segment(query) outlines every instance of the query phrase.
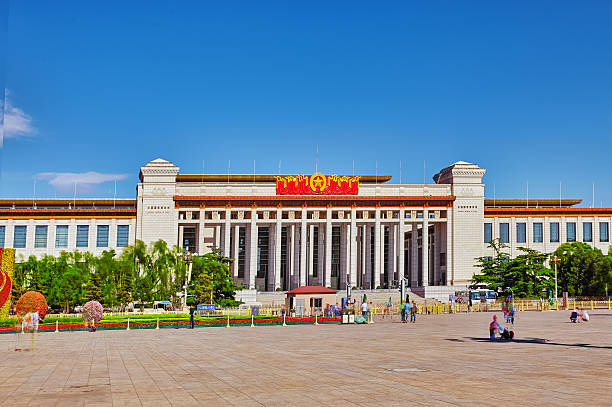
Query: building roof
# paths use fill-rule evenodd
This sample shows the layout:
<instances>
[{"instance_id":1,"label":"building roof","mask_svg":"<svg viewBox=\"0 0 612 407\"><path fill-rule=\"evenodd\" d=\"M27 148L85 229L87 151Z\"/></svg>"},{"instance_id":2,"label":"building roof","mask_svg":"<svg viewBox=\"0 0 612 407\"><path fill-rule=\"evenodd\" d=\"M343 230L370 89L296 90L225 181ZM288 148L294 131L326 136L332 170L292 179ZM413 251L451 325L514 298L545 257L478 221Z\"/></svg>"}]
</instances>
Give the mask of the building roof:
<instances>
[{"instance_id":1,"label":"building roof","mask_svg":"<svg viewBox=\"0 0 612 407\"><path fill-rule=\"evenodd\" d=\"M561 208L567 208L581 203L582 199L537 199L539 198L531 199L497 199L485 198L484 202L485 208Z\"/></svg>"},{"instance_id":2,"label":"building roof","mask_svg":"<svg viewBox=\"0 0 612 407\"><path fill-rule=\"evenodd\" d=\"M177 182L195 182L204 183L208 182L213 183L234 183L238 182L245 183L275 183L277 176L285 177L290 175L258 174L187 174L179 174L175 177ZM360 179L360 183L369 184L374 183L381 184L391 180L392 177L388 175L358 175Z\"/></svg>"},{"instance_id":3,"label":"building roof","mask_svg":"<svg viewBox=\"0 0 612 407\"><path fill-rule=\"evenodd\" d=\"M287 292L287 294L336 294L338 291L322 286L302 286Z\"/></svg>"}]
</instances>

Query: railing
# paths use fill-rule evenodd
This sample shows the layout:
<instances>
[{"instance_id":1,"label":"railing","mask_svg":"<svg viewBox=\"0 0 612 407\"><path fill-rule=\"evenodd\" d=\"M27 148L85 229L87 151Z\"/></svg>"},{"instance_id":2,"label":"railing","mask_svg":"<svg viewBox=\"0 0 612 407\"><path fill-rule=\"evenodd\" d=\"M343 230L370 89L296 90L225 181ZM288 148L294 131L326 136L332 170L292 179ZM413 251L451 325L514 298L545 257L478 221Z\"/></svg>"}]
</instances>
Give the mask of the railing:
<instances>
[{"instance_id":1,"label":"railing","mask_svg":"<svg viewBox=\"0 0 612 407\"><path fill-rule=\"evenodd\" d=\"M425 304L417 305L417 314L442 314L468 312L479 312L502 311L503 305L502 301L493 303L475 303L471 307L467 304L454 303L454 307L447 303L429 305ZM536 300L515 300L514 305L517 311L538 311L563 310L563 302L544 302ZM605 309L612 310L612 300L569 300L566 309ZM248 307L227 307L209 311L198 311L197 315L209 315L252 316L252 309ZM137 310L130 312L105 312L103 316L130 316L159 314L172 315L186 315L184 311L163 311L157 312L150 310L143 312ZM371 305L369 310L372 315L385 316L401 314L399 304L395 304L391 307L384 305ZM282 307L260 306L258 316L281 316L283 312ZM52 318L81 317L80 312L70 314L47 314L46 317ZM361 315L361 307L355 303L353 309L354 315ZM325 311L317 311L317 315L322 316ZM14 314L8 318L17 318ZM290 311L287 315L291 315Z\"/></svg>"}]
</instances>

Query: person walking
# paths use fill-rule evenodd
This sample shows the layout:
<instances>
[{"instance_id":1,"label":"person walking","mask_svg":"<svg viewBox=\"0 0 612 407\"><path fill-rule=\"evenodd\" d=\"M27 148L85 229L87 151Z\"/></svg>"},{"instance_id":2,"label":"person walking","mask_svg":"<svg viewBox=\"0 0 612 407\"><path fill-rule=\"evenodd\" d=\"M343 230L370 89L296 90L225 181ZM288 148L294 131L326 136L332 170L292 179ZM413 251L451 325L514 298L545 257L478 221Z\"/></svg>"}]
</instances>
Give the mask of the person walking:
<instances>
[{"instance_id":1,"label":"person walking","mask_svg":"<svg viewBox=\"0 0 612 407\"><path fill-rule=\"evenodd\" d=\"M191 329L194 329L194 314L197 308L195 306L191 306L189 309L190 315L190 321Z\"/></svg>"},{"instance_id":2,"label":"person walking","mask_svg":"<svg viewBox=\"0 0 612 407\"><path fill-rule=\"evenodd\" d=\"M402 323L406 323L406 317L405 308L406 304L402 302L400 306L400 310L401 318Z\"/></svg>"},{"instance_id":3,"label":"person walking","mask_svg":"<svg viewBox=\"0 0 612 407\"><path fill-rule=\"evenodd\" d=\"M367 301L363 301L361 307L362 313L362 317L367 319L368 310L368 306Z\"/></svg>"},{"instance_id":4,"label":"person walking","mask_svg":"<svg viewBox=\"0 0 612 407\"><path fill-rule=\"evenodd\" d=\"M408 321L408 318L411 311L412 307L410 303L406 303L405 306L405 323L409 322Z\"/></svg>"},{"instance_id":5,"label":"person walking","mask_svg":"<svg viewBox=\"0 0 612 407\"><path fill-rule=\"evenodd\" d=\"M417 310L415 302L413 301L410 308L410 321L411 323L415 323L416 321L416 312Z\"/></svg>"}]
</instances>

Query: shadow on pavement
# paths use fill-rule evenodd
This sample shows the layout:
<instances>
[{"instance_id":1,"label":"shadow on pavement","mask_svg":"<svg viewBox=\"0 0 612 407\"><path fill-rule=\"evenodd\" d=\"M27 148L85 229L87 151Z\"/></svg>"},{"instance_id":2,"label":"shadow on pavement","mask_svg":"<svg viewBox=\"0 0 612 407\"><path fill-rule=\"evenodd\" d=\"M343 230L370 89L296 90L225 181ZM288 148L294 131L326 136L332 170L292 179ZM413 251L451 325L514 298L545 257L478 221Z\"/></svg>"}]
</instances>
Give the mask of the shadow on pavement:
<instances>
[{"instance_id":1,"label":"shadow on pavement","mask_svg":"<svg viewBox=\"0 0 612 407\"><path fill-rule=\"evenodd\" d=\"M536 338L514 339L510 341L498 340L493 341L488 338L484 338L466 337L466 339L479 342L511 343L540 344L558 346L576 347L598 349L612 349L612 346L603 346L587 344L586 343L582 344L581 343L575 344L567 344L563 343L551 342L546 339L540 338Z\"/></svg>"}]
</instances>

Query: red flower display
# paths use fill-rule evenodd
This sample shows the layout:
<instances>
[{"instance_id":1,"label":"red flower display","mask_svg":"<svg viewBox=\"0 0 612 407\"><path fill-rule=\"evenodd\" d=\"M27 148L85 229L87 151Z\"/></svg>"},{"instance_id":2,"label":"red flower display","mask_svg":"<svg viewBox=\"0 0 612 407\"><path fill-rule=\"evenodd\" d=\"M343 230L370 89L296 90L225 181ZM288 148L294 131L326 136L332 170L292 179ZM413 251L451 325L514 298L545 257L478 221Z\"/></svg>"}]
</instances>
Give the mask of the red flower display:
<instances>
[{"instance_id":1,"label":"red flower display","mask_svg":"<svg viewBox=\"0 0 612 407\"><path fill-rule=\"evenodd\" d=\"M25 315L30 312L39 312L39 321L43 321L48 309L47 303L45 297L40 293L36 291L28 291L22 295L19 299L16 304L15 310L17 315L21 317Z\"/></svg>"}]
</instances>

